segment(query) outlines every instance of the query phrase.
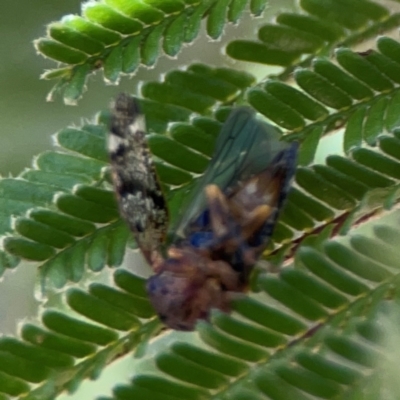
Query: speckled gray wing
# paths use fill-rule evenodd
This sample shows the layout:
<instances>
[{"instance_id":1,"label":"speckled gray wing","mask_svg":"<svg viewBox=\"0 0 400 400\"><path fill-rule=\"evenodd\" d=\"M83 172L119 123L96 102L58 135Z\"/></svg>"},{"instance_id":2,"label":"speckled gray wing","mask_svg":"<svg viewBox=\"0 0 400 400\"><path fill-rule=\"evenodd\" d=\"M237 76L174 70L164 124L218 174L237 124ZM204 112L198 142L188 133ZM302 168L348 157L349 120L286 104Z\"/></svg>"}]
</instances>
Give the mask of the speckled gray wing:
<instances>
[{"instance_id":1,"label":"speckled gray wing","mask_svg":"<svg viewBox=\"0 0 400 400\"><path fill-rule=\"evenodd\" d=\"M112 169L112 175L120 210L133 233L138 245L148 262L155 267L161 256L160 248L166 234L168 223L168 215L166 202L155 170L147 143L145 132L146 129L144 115L140 113L138 105L134 98L126 94L119 94L111 109L112 114L111 119L108 146Z\"/></svg>"}]
</instances>

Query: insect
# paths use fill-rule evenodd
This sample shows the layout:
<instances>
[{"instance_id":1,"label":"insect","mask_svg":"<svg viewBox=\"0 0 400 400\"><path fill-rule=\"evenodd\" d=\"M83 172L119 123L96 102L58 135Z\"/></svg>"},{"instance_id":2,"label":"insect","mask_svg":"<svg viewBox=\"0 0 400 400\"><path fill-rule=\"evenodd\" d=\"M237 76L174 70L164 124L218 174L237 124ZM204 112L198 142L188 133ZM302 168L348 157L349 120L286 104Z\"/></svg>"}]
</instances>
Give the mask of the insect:
<instances>
[{"instance_id":1,"label":"insect","mask_svg":"<svg viewBox=\"0 0 400 400\"><path fill-rule=\"evenodd\" d=\"M295 170L297 143L287 143L279 141L279 133L274 127L258 120L251 109L243 107L233 110L222 128L216 143L214 154L208 168L193 190L178 222L170 229L167 207L145 138L145 122L135 100L126 94L120 94L113 105L109 141L109 149L115 188L121 213L126 220L143 254L155 273L146 283L150 300L162 321L171 328L179 330L193 330L197 319L208 319L211 308L217 308L229 313L231 299L247 289L250 273L269 241L280 211L287 196ZM171 243L166 245L167 230L171 231Z\"/></svg>"}]
</instances>

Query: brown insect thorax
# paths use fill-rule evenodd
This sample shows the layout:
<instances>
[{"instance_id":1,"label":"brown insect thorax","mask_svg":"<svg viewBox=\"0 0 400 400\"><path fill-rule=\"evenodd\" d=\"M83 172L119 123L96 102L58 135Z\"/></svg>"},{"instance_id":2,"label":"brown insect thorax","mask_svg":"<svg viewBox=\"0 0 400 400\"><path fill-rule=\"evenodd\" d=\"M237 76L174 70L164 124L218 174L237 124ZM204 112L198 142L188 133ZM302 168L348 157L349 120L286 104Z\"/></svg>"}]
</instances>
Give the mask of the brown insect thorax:
<instances>
[{"instance_id":1,"label":"brown insect thorax","mask_svg":"<svg viewBox=\"0 0 400 400\"><path fill-rule=\"evenodd\" d=\"M232 292L240 292L244 289L237 272L225 261L211 259L207 252L188 246L181 248L171 247L168 252L169 258L163 261L157 268L158 272L148 279L147 288L151 302L164 323L171 328L179 330L193 330L195 324L198 319L208 320L210 309L217 308L226 312L230 311L230 299Z\"/></svg>"}]
</instances>

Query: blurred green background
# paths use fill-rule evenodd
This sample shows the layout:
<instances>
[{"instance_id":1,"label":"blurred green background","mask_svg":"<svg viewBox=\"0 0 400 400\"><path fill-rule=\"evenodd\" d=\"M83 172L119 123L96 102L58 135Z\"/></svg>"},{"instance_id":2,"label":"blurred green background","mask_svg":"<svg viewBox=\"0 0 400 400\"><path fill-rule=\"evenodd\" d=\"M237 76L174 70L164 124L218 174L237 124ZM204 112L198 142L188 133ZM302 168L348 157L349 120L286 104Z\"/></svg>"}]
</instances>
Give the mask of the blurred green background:
<instances>
[{"instance_id":1,"label":"blurred green background","mask_svg":"<svg viewBox=\"0 0 400 400\"><path fill-rule=\"evenodd\" d=\"M31 159L33 155L51 146L49 135L72 121L79 122L80 118L96 106L91 107L89 102L85 101L85 109L66 107L60 102L52 103L47 103L44 98L51 87L52 83L47 81L40 81L39 77L43 70L50 67L52 63L37 55L32 43L34 39L45 34L45 24L50 21L59 19L66 12L78 12L80 5L78 0L51 1L45 0L33 0L28 2L21 0L12 1L8 0L0 3L0 27L1 31L0 54L1 59L0 82L0 90L2 94L0 115L2 128L0 134L0 171L3 176L10 172L14 174L31 165Z\"/></svg>"},{"instance_id":2,"label":"blurred green background","mask_svg":"<svg viewBox=\"0 0 400 400\"><path fill-rule=\"evenodd\" d=\"M38 80L43 69L51 65L49 61L37 56L32 43L35 38L44 34L46 22L58 19L66 12L78 12L80 5L79 0L66 0L59 2L45 0L17 1L0 1L0 28L1 32L0 51L0 92L2 96L0 103L0 118L1 122L0 139L0 172L1 176L15 175L32 164L32 156L51 147L51 134L72 121L78 122L85 113L90 113L90 105L87 101L86 110L71 107L67 108L61 103L46 103L45 98L52 83ZM35 264L25 264L13 271L7 272L2 279L0 290L0 333L14 333L20 319L35 312L37 304L34 299L33 284L36 274ZM99 105L93 105L93 109Z\"/></svg>"}]
</instances>

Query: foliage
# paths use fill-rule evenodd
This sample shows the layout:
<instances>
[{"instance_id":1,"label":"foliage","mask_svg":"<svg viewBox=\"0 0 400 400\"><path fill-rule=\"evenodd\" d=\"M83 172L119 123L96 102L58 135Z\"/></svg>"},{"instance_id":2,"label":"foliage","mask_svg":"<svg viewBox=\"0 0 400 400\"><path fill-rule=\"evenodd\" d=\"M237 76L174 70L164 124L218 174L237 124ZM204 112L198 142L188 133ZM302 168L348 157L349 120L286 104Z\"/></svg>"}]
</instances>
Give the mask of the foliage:
<instances>
[{"instance_id":1,"label":"foliage","mask_svg":"<svg viewBox=\"0 0 400 400\"><path fill-rule=\"evenodd\" d=\"M397 304L399 213L391 210L399 202L400 160L400 42L388 34L399 25L400 15L376 2L365 0L300 0L298 10L279 13L273 22L260 20L256 38L235 38L224 47L227 57L260 65L281 66L280 73L260 80L246 70L199 64L169 71L158 82L145 82L140 88L140 102L147 119L149 143L173 213L186 189L207 167L221 125L235 104L248 104L281 128L285 140L300 140L301 146L295 183L264 259L276 265L285 264L278 272L256 274L250 295L235 302L232 316L215 311L210 323L199 323L196 332L183 337L169 331L172 341L164 348L145 353L143 372L133 374L131 383L116 382L111 398L208 399L363 398L367 381L375 376L385 355L382 326L375 321ZM151 337L157 343L162 326L148 302L143 279L121 266L127 247L133 247L127 227L119 217L111 186L105 144L108 114L102 111L93 123L62 130L55 135L56 149L37 155L33 166L17 177L0 179L0 232L3 236L3 249L0 254L0 271L18 267L20 259L38 262L40 295L46 301L37 320L22 323L19 337L0 337L0 398L53 399L65 389L73 392L85 378L97 378L107 365L122 355L143 347ZM81 16L68 16L48 26L47 36L36 41L38 52L62 64L44 76L58 80L50 96L61 94L66 103L75 103L83 94L88 74L102 67L105 82L117 82L121 74L132 74L141 65L153 65L162 53L175 57L183 45L196 39L204 19L209 38L219 39L227 22L238 23L247 6L253 15L260 15L266 3L262 0L103 0L84 3ZM343 154L328 156L324 164L315 163L316 150L325 135L343 129ZM376 39L374 46L357 52L354 47ZM109 279L104 282L95 281L100 271L108 272Z\"/></svg>"}]
</instances>

